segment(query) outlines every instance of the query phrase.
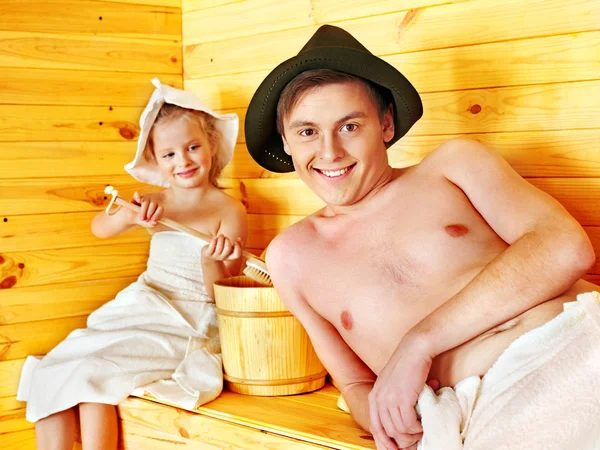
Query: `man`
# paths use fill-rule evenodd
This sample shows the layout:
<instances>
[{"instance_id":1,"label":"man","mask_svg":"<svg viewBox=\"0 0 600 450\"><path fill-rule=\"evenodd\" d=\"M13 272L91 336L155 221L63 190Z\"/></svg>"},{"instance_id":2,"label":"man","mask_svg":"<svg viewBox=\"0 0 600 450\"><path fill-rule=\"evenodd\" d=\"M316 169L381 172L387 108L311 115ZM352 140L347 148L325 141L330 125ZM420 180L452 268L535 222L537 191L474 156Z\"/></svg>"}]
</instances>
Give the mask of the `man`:
<instances>
[{"instance_id":1,"label":"man","mask_svg":"<svg viewBox=\"0 0 600 450\"><path fill-rule=\"evenodd\" d=\"M484 376L499 357L518 337L549 322L563 311L563 303L574 301L577 295L600 288L579 278L594 264L595 254L586 233L558 202L525 181L497 154L475 141L459 139L444 143L418 165L400 169L390 168L385 149L402 137L422 115L421 100L412 85L393 67L373 55L349 34L335 26L322 26L297 56L279 65L258 88L249 107L246 120L246 142L251 155L262 167L275 172L296 171L301 180L326 203L325 207L281 233L268 248L267 262L275 286L283 301L305 327L321 360L339 386L357 424L373 433L378 449L415 448L423 433L415 407L426 387L455 386L460 380ZM469 433L476 433L478 412L471 397L468 415L456 433L466 431L466 422L473 421ZM589 356L580 372L587 374L595 360ZM486 394L477 384L473 396ZM523 442L514 430L505 433ZM531 369L537 378L548 374ZM501 448L484 445L469 448ZM433 448L455 448L445 444Z\"/></svg>"}]
</instances>

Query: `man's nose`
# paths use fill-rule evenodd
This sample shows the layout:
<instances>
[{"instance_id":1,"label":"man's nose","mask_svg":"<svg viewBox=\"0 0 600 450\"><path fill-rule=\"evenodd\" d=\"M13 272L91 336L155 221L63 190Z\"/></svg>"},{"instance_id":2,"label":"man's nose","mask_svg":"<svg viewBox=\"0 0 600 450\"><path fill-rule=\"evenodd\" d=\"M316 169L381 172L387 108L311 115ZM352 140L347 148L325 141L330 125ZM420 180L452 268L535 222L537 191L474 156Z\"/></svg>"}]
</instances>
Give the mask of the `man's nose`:
<instances>
[{"instance_id":1,"label":"man's nose","mask_svg":"<svg viewBox=\"0 0 600 450\"><path fill-rule=\"evenodd\" d=\"M322 145L320 149L319 155L319 159L326 161L335 161L343 157L345 151L339 139L335 136L326 136L323 140Z\"/></svg>"}]
</instances>

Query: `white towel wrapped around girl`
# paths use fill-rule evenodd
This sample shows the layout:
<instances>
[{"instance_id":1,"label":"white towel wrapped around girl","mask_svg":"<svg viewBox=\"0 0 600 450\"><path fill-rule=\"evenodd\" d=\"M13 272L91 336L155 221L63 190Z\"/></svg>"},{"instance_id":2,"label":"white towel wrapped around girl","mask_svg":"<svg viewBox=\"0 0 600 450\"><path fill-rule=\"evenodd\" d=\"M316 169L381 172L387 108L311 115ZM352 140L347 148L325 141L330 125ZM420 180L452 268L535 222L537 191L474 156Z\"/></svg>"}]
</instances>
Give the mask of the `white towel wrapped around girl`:
<instances>
[{"instance_id":1,"label":"white towel wrapped around girl","mask_svg":"<svg viewBox=\"0 0 600 450\"><path fill-rule=\"evenodd\" d=\"M116 405L138 388L186 409L191 409L217 397L222 389L222 365L212 289L213 281L239 273L241 250L247 234L246 212L242 204L218 189L216 182L220 172L232 156L238 132L238 119L235 114L219 115L211 111L195 95L153 81L156 88L140 120L141 130L135 159L124 168L139 181L167 188L160 192L142 196L136 193L133 200L141 206L140 215L123 208L111 217L101 212L92 222L92 232L105 239L144 225L153 234L146 271L131 285L89 316L86 328L73 331L68 337L42 359L29 357L24 365L17 399L27 401L26 419L36 423L37 443L73 442L74 437L75 407L79 406L83 442L105 443L105 449L116 446ZM208 235L216 236L209 245L187 234L168 230L157 222L162 217L170 218Z\"/></svg>"}]
</instances>

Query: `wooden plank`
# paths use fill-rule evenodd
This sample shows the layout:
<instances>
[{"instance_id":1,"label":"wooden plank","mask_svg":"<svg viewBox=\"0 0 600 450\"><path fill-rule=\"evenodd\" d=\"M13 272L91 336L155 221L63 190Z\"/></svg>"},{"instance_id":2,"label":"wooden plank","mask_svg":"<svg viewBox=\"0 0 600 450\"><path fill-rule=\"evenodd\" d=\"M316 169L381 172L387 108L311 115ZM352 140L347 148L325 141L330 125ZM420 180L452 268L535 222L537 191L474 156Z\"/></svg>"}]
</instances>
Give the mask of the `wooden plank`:
<instances>
[{"instance_id":1,"label":"wooden plank","mask_svg":"<svg viewBox=\"0 0 600 450\"><path fill-rule=\"evenodd\" d=\"M145 400L133 398L129 398L119 405L119 415L122 420L124 442L139 442L147 445L139 448L172 448L176 445L186 448L196 449L219 450L223 449L234 450L288 449L293 450L325 449L325 447L309 443L272 433L258 431L252 428L209 417ZM165 441L169 442L169 446L165 446Z\"/></svg>"},{"instance_id":2,"label":"wooden plank","mask_svg":"<svg viewBox=\"0 0 600 450\"><path fill-rule=\"evenodd\" d=\"M314 393L304 394L307 401L304 405L295 401L290 401L290 397L253 397L251 402L247 401L247 397L225 391L215 400L196 409L200 414L287 436L321 445L337 448L358 449L376 448L371 436L358 427L349 415L336 408L325 408L313 406L310 398ZM332 407L337 401L333 396L330 400Z\"/></svg>"},{"instance_id":3,"label":"wooden plank","mask_svg":"<svg viewBox=\"0 0 600 450\"><path fill-rule=\"evenodd\" d=\"M163 6L181 9L182 0L99 0L99 1L120 3L141 4L146 5Z\"/></svg>"},{"instance_id":4,"label":"wooden plank","mask_svg":"<svg viewBox=\"0 0 600 450\"><path fill-rule=\"evenodd\" d=\"M596 261L594 265L588 272L591 274L600 274L600 227L595 226L595 227L586 226L584 229L588 235L593 246L596 254Z\"/></svg>"},{"instance_id":5,"label":"wooden plank","mask_svg":"<svg viewBox=\"0 0 600 450\"><path fill-rule=\"evenodd\" d=\"M600 33L596 31L500 42L388 55L382 58L399 69L415 86L420 93L461 89L519 85L597 79L600 65ZM271 39L263 38L265 42L250 52L247 47L229 46L229 40L186 47L185 79L205 78L243 72L268 71L297 52L293 50L282 60L274 59L273 52L266 50L271 46Z\"/></svg>"},{"instance_id":6,"label":"wooden plank","mask_svg":"<svg viewBox=\"0 0 600 450\"><path fill-rule=\"evenodd\" d=\"M588 130L560 130L502 133L421 136L409 134L388 149L389 162L394 167L405 167L419 163L426 156L444 142L461 136L480 141L501 154L522 177L600 177L600 148L597 143L600 142L600 129L590 129ZM221 174L225 178L295 178L295 175L273 173L262 168L254 161L245 148L237 148L232 161Z\"/></svg>"},{"instance_id":7,"label":"wooden plank","mask_svg":"<svg viewBox=\"0 0 600 450\"><path fill-rule=\"evenodd\" d=\"M197 43L211 41L215 41L237 37L267 33L271 31L282 30L316 24L311 14L311 5L310 1L286 0L250 0L241 2L229 2L216 7L206 8L201 10L185 9L182 20L182 32L185 42Z\"/></svg>"},{"instance_id":8,"label":"wooden plank","mask_svg":"<svg viewBox=\"0 0 600 450\"><path fill-rule=\"evenodd\" d=\"M305 216L276 215L259 214L250 214L248 217L248 227L249 231L248 236L247 247L259 249L265 249L272 239L278 234L290 226L303 218Z\"/></svg>"},{"instance_id":9,"label":"wooden plank","mask_svg":"<svg viewBox=\"0 0 600 450\"><path fill-rule=\"evenodd\" d=\"M26 430L15 432L5 434L7 435L2 435L2 442L3 450L32 450L36 449L35 432L34 428Z\"/></svg>"},{"instance_id":10,"label":"wooden plank","mask_svg":"<svg viewBox=\"0 0 600 450\"><path fill-rule=\"evenodd\" d=\"M14 324L88 315L108 301L114 298L117 293L136 280L137 276L90 281L78 281L70 283L25 287L18 289L6 289L2 291L2 308L0 312L0 325Z\"/></svg>"},{"instance_id":11,"label":"wooden plank","mask_svg":"<svg viewBox=\"0 0 600 450\"><path fill-rule=\"evenodd\" d=\"M348 31L373 53L380 56L440 49L445 49L486 43L518 40L544 36L597 31L600 20L600 12L594 0L577 0L567 3L560 0L549 0L542 2L528 2L525 9L521 0L491 0L483 1L471 0L432 7L411 9L382 15L372 15L357 19L353 8L339 8L340 14L348 14L351 18L334 24ZM196 52L204 56L199 60L206 63L207 70L211 71L210 65L214 63L219 66L229 65L228 73L235 71L249 71L251 67L262 67L269 70L297 53L321 25L314 25L246 36L238 36L238 27L224 27L231 39L210 39L218 42L207 44L196 34L204 32L199 28L194 29L188 24L193 16L185 14L183 40L186 62L186 77L192 78L194 72L188 72L189 61L194 61ZM362 8L372 8L377 2L361 0ZM262 14L262 22L277 14ZM407 2L395 2L402 10ZM239 15L250 23L255 23L246 15ZM593 56L594 50L589 48L589 55ZM327 4L335 4L327 0Z\"/></svg>"},{"instance_id":12,"label":"wooden plank","mask_svg":"<svg viewBox=\"0 0 600 450\"><path fill-rule=\"evenodd\" d=\"M139 133L139 118L143 110L142 106L130 107L112 106L112 102L105 106L71 106L49 105L0 105L0 142L16 142L47 141L54 142L77 141L128 141L135 142Z\"/></svg>"},{"instance_id":13,"label":"wooden plank","mask_svg":"<svg viewBox=\"0 0 600 450\"><path fill-rule=\"evenodd\" d=\"M181 9L176 7L115 2L99 2L91 0L54 0L50 2L42 0L2 0L2 21L0 21L0 30L69 34L83 34L95 36L109 36L142 37L150 39L177 40L181 39Z\"/></svg>"},{"instance_id":14,"label":"wooden plank","mask_svg":"<svg viewBox=\"0 0 600 450\"><path fill-rule=\"evenodd\" d=\"M23 287L67 283L125 277L137 276L145 270L148 254L148 243L133 243L132 244L110 245L39 251L33 252L3 252L0 256L2 260L0 264L0 289L17 289Z\"/></svg>"},{"instance_id":15,"label":"wooden plank","mask_svg":"<svg viewBox=\"0 0 600 450\"><path fill-rule=\"evenodd\" d=\"M250 214L272 214L306 216L323 207L324 203L297 178L285 178L281 179L251 179L239 181L237 185L233 183L230 184L232 190L238 190ZM594 178L529 178L528 181L558 199L576 219L584 226L600 226L600 179Z\"/></svg>"},{"instance_id":16,"label":"wooden plank","mask_svg":"<svg viewBox=\"0 0 600 450\"><path fill-rule=\"evenodd\" d=\"M600 225L600 179L596 178L565 179L539 178L532 178L527 180L535 186L551 195L564 205L563 206L584 226L596 226Z\"/></svg>"},{"instance_id":17,"label":"wooden plank","mask_svg":"<svg viewBox=\"0 0 600 450\"><path fill-rule=\"evenodd\" d=\"M499 87L592 80L600 79L600 32L585 32L572 34L451 48L388 56L383 58L402 72L415 86L420 93L494 87Z\"/></svg>"},{"instance_id":18,"label":"wooden plank","mask_svg":"<svg viewBox=\"0 0 600 450\"><path fill-rule=\"evenodd\" d=\"M0 397L0 412L4 412L17 410L23 407L24 403L16 400L15 394L4 397ZM2 379L2 383L6 380ZM16 393L16 387L15 390Z\"/></svg>"},{"instance_id":19,"label":"wooden plank","mask_svg":"<svg viewBox=\"0 0 600 450\"><path fill-rule=\"evenodd\" d=\"M101 239L92 234L90 225L97 212L79 212L75 213L44 214L11 216L6 222L0 222L0 237L2 244L2 252L30 251L100 245L118 245L128 243L148 242L151 236L146 229L141 227L137 229L108 240Z\"/></svg>"},{"instance_id":20,"label":"wooden plank","mask_svg":"<svg viewBox=\"0 0 600 450\"><path fill-rule=\"evenodd\" d=\"M117 72L87 71L75 71L44 69L33 70L22 68L3 68L0 72L0 103L5 104L69 105L114 106L138 106L145 107L151 95L155 88L150 82L152 75L131 73L126 76ZM181 75L164 74L160 77L162 83L180 88L182 84Z\"/></svg>"},{"instance_id":21,"label":"wooden plank","mask_svg":"<svg viewBox=\"0 0 600 450\"><path fill-rule=\"evenodd\" d=\"M18 360L23 359L30 355L44 355L66 338L69 333L76 329L86 327L87 316L80 316L6 325L0 325L0 360Z\"/></svg>"},{"instance_id":22,"label":"wooden plank","mask_svg":"<svg viewBox=\"0 0 600 450\"><path fill-rule=\"evenodd\" d=\"M4 436L5 434L15 432L33 429L35 424L29 422L25 420L25 408L20 409L15 411L0 412L0 436Z\"/></svg>"},{"instance_id":23,"label":"wooden plank","mask_svg":"<svg viewBox=\"0 0 600 450\"><path fill-rule=\"evenodd\" d=\"M50 176L57 177L71 177L85 175L117 175L125 173L123 166L133 160L138 144L134 141L110 142L0 142L0 179L35 178Z\"/></svg>"},{"instance_id":24,"label":"wooden plank","mask_svg":"<svg viewBox=\"0 0 600 450\"><path fill-rule=\"evenodd\" d=\"M9 31L0 31L0 57L3 67L22 67L40 69L89 70L120 72L139 72L161 74L182 74L181 47L179 43L172 41L162 41L143 39L50 34Z\"/></svg>"},{"instance_id":25,"label":"wooden plank","mask_svg":"<svg viewBox=\"0 0 600 450\"><path fill-rule=\"evenodd\" d=\"M20 360L12 360L6 361L0 360L0 380L3 380L0 384L0 398L7 397L12 397L16 396L22 368L25 361L25 358ZM21 402L19 402L22 408L25 404Z\"/></svg>"},{"instance_id":26,"label":"wooden plank","mask_svg":"<svg viewBox=\"0 0 600 450\"><path fill-rule=\"evenodd\" d=\"M138 182L128 175L114 175L110 176L101 176L57 178L11 179L0 180L0 218L15 215L54 213L64 213L80 211L99 211L108 205L109 197L104 194L105 187L110 184L117 188L123 198L130 199L135 191L146 192L160 190L160 188L147 185Z\"/></svg>"},{"instance_id":27,"label":"wooden plank","mask_svg":"<svg viewBox=\"0 0 600 450\"><path fill-rule=\"evenodd\" d=\"M10 216L6 222L0 221L0 239L2 243L2 252L16 252L79 247L101 245L116 245L132 243L147 242L151 239L147 230L141 227L135 230L108 240L99 239L91 233L90 224L97 212L76 212L68 213L25 215ZM268 215L248 215L249 233L247 246L257 248L264 248L275 235L302 217L298 216Z\"/></svg>"},{"instance_id":28,"label":"wooden plank","mask_svg":"<svg viewBox=\"0 0 600 450\"><path fill-rule=\"evenodd\" d=\"M600 129L589 130L570 130L532 131L508 133L467 134L463 136L479 141L498 152L522 177L600 177ZM390 164L395 167L404 167L416 164L440 145L458 135L410 136L403 138L388 150Z\"/></svg>"},{"instance_id":29,"label":"wooden plank","mask_svg":"<svg viewBox=\"0 0 600 450\"><path fill-rule=\"evenodd\" d=\"M501 88L480 89L422 94L424 114L409 132L409 136L491 133L492 132L517 132L583 129L597 129L600 106L596 100L600 95L600 80L580 82ZM210 103L220 105L216 108L224 112L237 112L242 124L245 119L245 111L240 104L249 101L260 81L249 76L245 80L239 75L233 75L216 79L194 80L185 81L186 88L200 96ZM245 131L242 126L240 135Z\"/></svg>"}]
</instances>

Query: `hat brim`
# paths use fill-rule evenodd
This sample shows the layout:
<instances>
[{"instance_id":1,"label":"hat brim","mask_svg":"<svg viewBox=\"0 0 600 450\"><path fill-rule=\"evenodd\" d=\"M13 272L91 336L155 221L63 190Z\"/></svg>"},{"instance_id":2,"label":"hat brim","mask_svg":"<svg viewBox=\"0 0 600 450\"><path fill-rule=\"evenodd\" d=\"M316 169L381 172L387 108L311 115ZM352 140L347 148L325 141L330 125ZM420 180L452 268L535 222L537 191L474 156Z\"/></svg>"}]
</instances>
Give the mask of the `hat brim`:
<instances>
[{"instance_id":1,"label":"hat brim","mask_svg":"<svg viewBox=\"0 0 600 450\"><path fill-rule=\"evenodd\" d=\"M393 66L376 56L366 52L350 48L331 47L308 50L280 64L268 75L258 88L249 105L245 120L246 145L253 159L264 168L273 172L282 173L295 171L291 157L285 153L281 137L276 129L276 112L279 98L284 88L291 80L304 71L316 69L329 69L361 77L387 89L391 92L394 102L394 117L395 133L389 145L394 143L407 133L414 123L422 116L423 110L420 96L412 84Z\"/></svg>"}]
</instances>

